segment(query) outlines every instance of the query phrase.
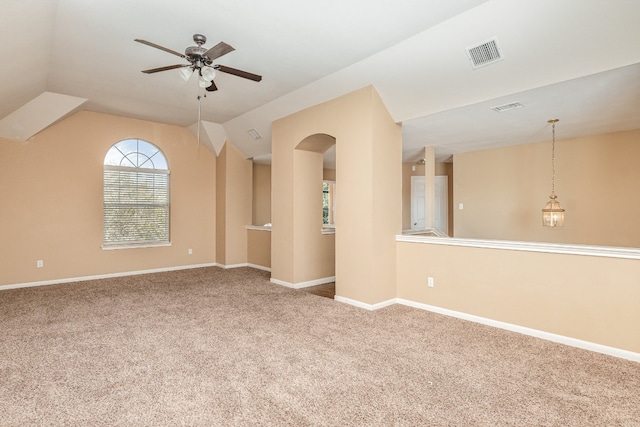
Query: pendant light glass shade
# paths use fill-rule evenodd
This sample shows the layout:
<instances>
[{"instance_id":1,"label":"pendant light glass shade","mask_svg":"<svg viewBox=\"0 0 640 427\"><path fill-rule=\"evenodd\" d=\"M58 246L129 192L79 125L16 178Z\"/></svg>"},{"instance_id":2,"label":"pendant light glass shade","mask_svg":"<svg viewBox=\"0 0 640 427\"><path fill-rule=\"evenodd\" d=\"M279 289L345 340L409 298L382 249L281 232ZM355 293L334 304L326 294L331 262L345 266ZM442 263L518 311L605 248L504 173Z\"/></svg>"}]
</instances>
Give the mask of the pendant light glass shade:
<instances>
[{"instance_id":1,"label":"pendant light glass shade","mask_svg":"<svg viewBox=\"0 0 640 427\"><path fill-rule=\"evenodd\" d=\"M552 119L547 122L552 124L552 185L551 194L548 201L542 211L542 222L544 227L562 227L564 223L564 214L565 210L556 199L555 190L555 124L560 120L556 119Z\"/></svg>"},{"instance_id":2,"label":"pendant light glass shade","mask_svg":"<svg viewBox=\"0 0 640 427\"><path fill-rule=\"evenodd\" d=\"M543 214L542 218L543 220L543 226L548 227L562 227L564 223L564 213L565 211L556 199L558 197L554 194L550 195L550 199L542 210Z\"/></svg>"},{"instance_id":3,"label":"pendant light glass shade","mask_svg":"<svg viewBox=\"0 0 640 427\"><path fill-rule=\"evenodd\" d=\"M214 68L210 67L204 67L200 70L200 74L205 81L210 82L214 79L216 73L215 72Z\"/></svg>"},{"instance_id":4,"label":"pendant light glass shade","mask_svg":"<svg viewBox=\"0 0 640 427\"><path fill-rule=\"evenodd\" d=\"M189 68L180 68L178 71L181 77L184 81L188 81L190 78L193 72L194 71Z\"/></svg>"}]
</instances>

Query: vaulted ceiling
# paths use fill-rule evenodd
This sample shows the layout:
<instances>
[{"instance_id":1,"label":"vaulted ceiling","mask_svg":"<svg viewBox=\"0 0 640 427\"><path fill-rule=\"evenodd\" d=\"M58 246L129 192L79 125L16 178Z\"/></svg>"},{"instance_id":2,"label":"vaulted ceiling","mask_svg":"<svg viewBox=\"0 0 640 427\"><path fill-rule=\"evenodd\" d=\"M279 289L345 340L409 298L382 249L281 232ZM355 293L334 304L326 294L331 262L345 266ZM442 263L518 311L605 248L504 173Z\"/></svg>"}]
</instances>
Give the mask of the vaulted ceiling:
<instances>
[{"instance_id":1,"label":"vaulted ceiling","mask_svg":"<svg viewBox=\"0 0 640 427\"><path fill-rule=\"evenodd\" d=\"M423 146L435 146L438 160L445 160L455 153L550 139L547 119L558 118L557 135L562 138L640 128L640 2L636 0L327 0L323 2L302 0L224 0L112 0L99 2L82 0L1 0L0 5L0 100L0 136L12 139L28 139L54 121L81 109L195 128L200 102L204 137L214 152L228 138L249 157L268 162L271 149L270 128L274 120L368 85L374 85L395 121L403 124L403 156L406 161L418 160ZM185 62L170 53L134 42L138 37L180 52L194 44L192 36L197 33L206 35L208 48L223 40L236 49L215 62L264 76L260 83L218 72L215 79L218 90L197 101L204 92L194 78L184 81L176 70L144 75L141 70ZM465 49L496 37L503 60L474 70ZM491 107L518 102L523 107L496 113ZM263 137L255 141L246 131L256 129Z\"/></svg>"}]
</instances>

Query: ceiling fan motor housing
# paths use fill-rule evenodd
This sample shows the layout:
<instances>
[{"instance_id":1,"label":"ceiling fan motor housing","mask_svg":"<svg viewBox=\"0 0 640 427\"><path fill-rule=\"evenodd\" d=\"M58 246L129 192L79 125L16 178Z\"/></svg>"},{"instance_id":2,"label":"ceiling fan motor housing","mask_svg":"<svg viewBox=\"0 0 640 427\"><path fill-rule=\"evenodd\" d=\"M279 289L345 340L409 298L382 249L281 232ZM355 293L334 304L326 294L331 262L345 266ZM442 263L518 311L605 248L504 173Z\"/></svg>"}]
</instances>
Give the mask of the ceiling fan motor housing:
<instances>
[{"instance_id":1,"label":"ceiling fan motor housing","mask_svg":"<svg viewBox=\"0 0 640 427\"><path fill-rule=\"evenodd\" d=\"M202 64L199 66L206 66L211 64L212 60L205 56L204 57L204 53L207 52L207 49L199 46L186 47L185 54L190 62L195 65L199 62Z\"/></svg>"}]
</instances>

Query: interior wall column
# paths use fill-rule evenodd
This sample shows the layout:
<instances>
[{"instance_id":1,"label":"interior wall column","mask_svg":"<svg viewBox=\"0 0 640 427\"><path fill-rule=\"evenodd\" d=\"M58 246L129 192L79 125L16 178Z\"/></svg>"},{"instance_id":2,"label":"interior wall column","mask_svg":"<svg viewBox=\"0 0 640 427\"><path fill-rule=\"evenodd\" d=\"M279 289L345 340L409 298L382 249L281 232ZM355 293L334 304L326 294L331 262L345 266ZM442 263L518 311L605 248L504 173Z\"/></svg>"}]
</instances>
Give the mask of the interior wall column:
<instances>
[{"instance_id":1,"label":"interior wall column","mask_svg":"<svg viewBox=\"0 0 640 427\"><path fill-rule=\"evenodd\" d=\"M224 145L216 161L216 228L217 232L216 245L216 263L225 266L232 266L241 265L247 262L247 252L246 225L251 224L252 210L252 178L253 168L252 161L245 158L242 152L228 140Z\"/></svg>"},{"instance_id":2,"label":"interior wall column","mask_svg":"<svg viewBox=\"0 0 640 427\"><path fill-rule=\"evenodd\" d=\"M373 305L396 297L396 235L402 232L402 138L400 125L396 124L373 87L369 86L278 120L272 124L272 248L271 282L297 287L310 279L308 254L312 255L313 243L306 231L307 220L299 217L311 215L297 203L307 196L321 200L321 187L303 194L298 191L309 176L308 165L303 161L307 156L294 155L297 145L311 135L326 134L336 138L336 210L335 255L336 299ZM319 220L311 232L321 235L322 224ZM323 262L315 257L316 262Z\"/></svg>"},{"instance_id":3,"label":"interior wall column","mask_svg":"<svg viewBox=\"0 0 640 427\"><path fill-rule=\"evenodd\" d=\"M431 146L432 147L425 147L424 150L425 182L425 229L432 229L435 225L435 177L436 173L435 168L435 148Z\"/></svg>"}]
</instances>

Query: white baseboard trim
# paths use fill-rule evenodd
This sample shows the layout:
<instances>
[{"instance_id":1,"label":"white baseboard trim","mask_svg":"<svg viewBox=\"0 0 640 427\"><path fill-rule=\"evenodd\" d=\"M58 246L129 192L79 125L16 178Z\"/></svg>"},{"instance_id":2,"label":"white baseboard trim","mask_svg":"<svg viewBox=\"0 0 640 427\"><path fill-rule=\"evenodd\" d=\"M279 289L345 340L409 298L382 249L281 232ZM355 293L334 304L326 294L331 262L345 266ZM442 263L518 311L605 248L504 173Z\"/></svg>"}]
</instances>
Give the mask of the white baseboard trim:
<instances>
[{"instance_id":1,"label":"white baseboard trim","mask_svg":"<svg viewBox=\"0 0 640 427\"><path fill-rule=\"evenodd\" d=\"M300 289L308 287L320 285L333 282L335 281L335 276L330 276L332 277L323 278L305 282L293 283L286 282L278 279L272 278L270 280L272 283L291 288L296 289Z\"/></svg>"},{"instance_id":2,"label":"white baseboard trim","mask_svg":"<svg viewBox=\"0 0 640 427\"><path fill-rule=\"evenodd\" d=\"M261 266L256 264L248 263L247 266L252 268L269 272L271 272L271 268L269 267Z\"/></svg>"},{"instance_id":3,"label":"white baseboard trim","mask_svg":"<svg viewBox=\"0 0 640 427\"><path fill-rule=\"evenodd\" d=\"M229 269L245 267L248 267L251 266L247 263L232 264L228 265L217 263L215 263L215 266L225 269Z\"/></svg>"},{"instance_id":4,"label":"white baseboard trim","mask_svg":"<svg viewBox=\"0 0 640 427\"><path fill-rule=\"evenodd\" d=\"M4 290L31 287L43 286L94 280L119 277L138 275L154 273L208 267L214 267L219 265L212 263L206 263L204 264L188 265L142 270L103 274L99 275L85 276L79 277L58 279L43 281L14 284L4 285L0 285L0 291Z\"/></svg>"},{"instance_id":5,"label":"white baseboard trim","mask_svg":"<svg viewBox=\"0 0 640 427\"><path fill-rule=\"evenodd\" d=\"M262 270L270 272L272 268L250 263L244 263L225 265L226 264L215 263L215 266L225 269L230 269L246 267Z\"/></svg>"},{"instance_id":6,"label":"white baseboard trim","mask_svg":"<svg viewBox=\"0 0 640 427\"><path fill-rule=\"evenodd\" d=\"M295 289L295 285L291 283L279 280L280 279L270 278L270 282L281 286L285 286L286 287Z\"/></svg>"},{"instance_id":7,"label":"white baseboard trim","mask_svg":"<svg viewBox=\"0 0 640 427\"><path fill-rule=\"evenodd\" d=\"M466 313L403 299L401 298L395 298L375 304L369 304L336 295L334 300L341 302L371 311L377 310L395 304L399 304L456 318L531 336L542 339L573 347L587 350L611 356L636 362L640 362L640 354L630 351L560 335L491 319Z\"/></svg>"},{"instance_id":8,"label":"white baseboard trim","mask_svg":"<svg viewBox=\"0 0 640 427\"><path fill-rule=\"evenodd\" d=\"M394 304L396 303L396 299L392 299L378 303L372 305L348 298L337 295L335 295L334 298L336 301L344 303L351 305L371 311L377 310Z\"/></svg>"},{"instance_id":9,"label":"white baseboard trim","mask_svg":"<svg viewBox=\"0 0 640 427\"><path fill-rule=\"evenodd\" d=\"M636 362L640 362L640 353L633 352L586 341L517 325L478 316L434 306L403 299L397 297L396 302L399 304L457 318L531 336L566 345L616 357Z\"/></svg>"}]
</instances>

